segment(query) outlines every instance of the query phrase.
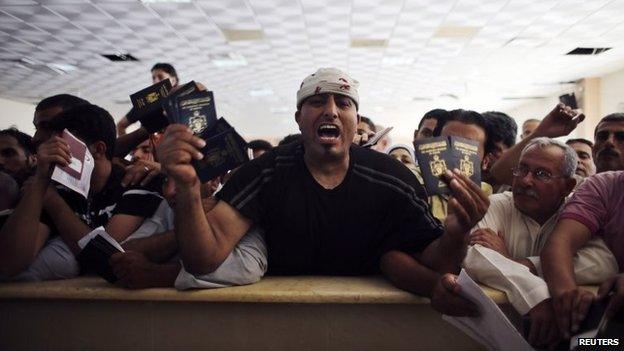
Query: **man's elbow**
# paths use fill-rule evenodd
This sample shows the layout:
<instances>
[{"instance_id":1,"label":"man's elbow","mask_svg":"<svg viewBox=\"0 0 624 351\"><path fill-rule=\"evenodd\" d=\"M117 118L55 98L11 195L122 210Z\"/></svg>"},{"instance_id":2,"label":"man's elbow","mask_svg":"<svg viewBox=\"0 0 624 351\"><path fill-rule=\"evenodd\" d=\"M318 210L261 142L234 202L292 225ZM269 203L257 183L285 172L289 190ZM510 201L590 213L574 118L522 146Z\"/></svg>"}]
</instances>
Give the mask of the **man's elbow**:
<instances>
[{"instance_id":1,"label":"man's elbow","mask_svg":"<svg viewBox=\"0 0 624 351\"><path fill-rule=\"evenodd\" d=\"M190 258L186 258L182 258L185 270L191 274L197 276L206 275L211 273L218 269L224 260L222 259L206 257L196 258L194 257Z\"/></svg>"}]
</instances>

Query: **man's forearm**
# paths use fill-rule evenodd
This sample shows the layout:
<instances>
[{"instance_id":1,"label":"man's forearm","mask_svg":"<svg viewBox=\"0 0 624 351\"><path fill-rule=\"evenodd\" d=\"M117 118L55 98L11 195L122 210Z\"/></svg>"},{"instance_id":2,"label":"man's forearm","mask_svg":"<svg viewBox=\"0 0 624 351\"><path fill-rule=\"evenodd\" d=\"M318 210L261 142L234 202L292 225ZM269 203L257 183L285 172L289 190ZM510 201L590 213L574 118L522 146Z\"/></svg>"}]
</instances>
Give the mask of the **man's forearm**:
<instances>
[{"instance_id":1,"label":"man's forearm","mask_svg":"<svg viewBox=\"0 0 624 351\"><path fill-rule=\"evenodd\" d=\"M202 204L199 186L198 180L194 186L177 186L176 203L174 214L175 232L180 254L186 270L193 274L206 274L215 270L225 258L217 257L217 242L210 224L207 220Z\"/></svg>"},{"instance_id":2,"label":"man's forearm","mask_svg":"<svg viewBox=\"0 0 624 351\"><path fill-rule=\"evenodd\" d=\"M461 264L466 254L467 243L460 243L453 239L445 233L442 237L431 243L422 253L420 257L420 261L429 268L433 269L439 273L452 273L456 274L460 271Z\"/></svg>"},{"instance_id":3,"label":"man's forearm","mask_svg":"<svg viewBox=\"0 0 624 351\"><path fill-rule=\"evenodd\" d=\"M408 254L398 251L392 251L383 255L381 259L381 269L385 276L396 286L401 289L420 295L430 297L433 288L439 278L439 274L421 264Z\"/></svg>"},{"instance_id":4,"label":"man's forearm","mask_svg":"<svg viewBox=\"0 0 624 351\"><path fill-rule=\"evenodd\" d=\"M143 253L151 262L163 262L173 256L178 249L174 231L168 231L161 234L156 234L145 238L141 238L128 241L123 244L124 249Z\"/></svg>"},{"instance_id":5,"label":"man's forearm","mask_svg":"<svg viewBox=\"0 0 624 351\"><path fill-rule=\"evenodd\" d=\"M511 185L513 180L512 169L517 166L522 151L529 143L529 142L538 137L543 136L539 130L537 130L525 138L503 153L499 159L492 166L490 172L490 176L494 178L496 184L501 184Z\"/></svg>"},{"instance_id":6,"label":"man's forearm","mask_svg":"<svg viewBox=\"0 0 624 351\"><path fill-rule=\"evenodd\" d=\"M124 157L137 146L141 143L149 138L149 134L146 129L142 127L132 132L119 136L116 140L114 151L115 151L114 157Z\"/></svg>"},{"instance_id":7,"label":"man's forearm","mask_svg":"<svg viewBox=\"0 0 624 351\"><path fill-rule=\"evenodd\" d=\"M48 213L51 217L60 236L75 255L81 252L77 242L92 230L92 229L79 219L74 212L59 195L53 196L51 200L44 205Z\"/></svg>"},{"instance_id":8,"label":"man's forearm","mask_svg":"<svg viewBox=\"0 0 624 351\"><path fill-rule=\"evenodd\" d=\"M36 256L36 250L43 199L49 182L44 180L35 180L31 186L22 198L0 231L0 266L3 268L1 274L9 276L17 273L23 270L30 265Z\"/></svg>"},{"instance_id":9,"label":"man's forearm","mask_svg":"<svg viewBox=\"0 0 624 351\"><path fill-rule=\"evenodd\" d=\"M551 236L548 245L543 249L541 254L542 270L550 292L554 295L559 292L575 288L576 284L573 267L573 251L569 244Z\"/></svg>"}]
</instances>

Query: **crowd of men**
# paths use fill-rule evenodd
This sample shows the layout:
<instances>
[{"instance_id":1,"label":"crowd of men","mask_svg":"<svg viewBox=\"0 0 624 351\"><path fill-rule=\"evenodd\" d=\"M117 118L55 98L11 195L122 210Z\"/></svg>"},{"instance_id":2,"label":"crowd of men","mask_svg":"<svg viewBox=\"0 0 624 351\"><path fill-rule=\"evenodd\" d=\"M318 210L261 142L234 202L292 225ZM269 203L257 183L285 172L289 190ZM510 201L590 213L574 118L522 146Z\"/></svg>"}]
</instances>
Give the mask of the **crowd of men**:
<instances>
[{"instance_id":1,"label":"crowd of men","mask_svg":"<svg viewBox=\"0 0 624 351\"><path fill-rule=\"evenodd\" d=\"M528 341L535 346L551 346L577 331L593 300L610 296L609 315L624 312L624 175L624 113L607 114L596 126L594 140L570 139L563 143L552 138L568 136L585 117L561 103L540 120L529 120L522 125L521 141L516 144L517 124L506 113L435 109L423 115L414 134L414 141L443 135L463 137L477 141L483 182L477 185L457 170L449 170L440 178L452 190L450 195L427 195L412 145L392 144L388 136L372 148L361 147L382 128L359 114L358 82L342 71L326 67L305 78L298 91L295 118L300 134L287 136L276 148L262 139L248 142L253 159L235 170L204 183L200 182L192 162L201 159L205 141L192 133L186 125L173 124L153 135L141 127L129 134L125 132L132 119L126 115L117 126L108 111L69 94L50 96L37 104L33 118L36 134L32 137L11 127L0 132L0 280L34 281L71 278L89 272L78 263L79 241L96 228L102 228L126 250L113 255L109 262L120 286L131 288L163 287L212 288L255 283L265 275L357 275L382 274L398 287L430 298L435 309L449 315L477 315L475 306L460 296L456 276L462 267L476 280L505 292L515 309L532 320ZM70 147L59 134L66 129L86 144L95 162L87 198L49 179L53 168L71 163ZM169 78L175 87L180 79L170 64L158 64L151 70L153 82ZM601 284L598 298L578 285Z\"/></svg>"}]
</instances>

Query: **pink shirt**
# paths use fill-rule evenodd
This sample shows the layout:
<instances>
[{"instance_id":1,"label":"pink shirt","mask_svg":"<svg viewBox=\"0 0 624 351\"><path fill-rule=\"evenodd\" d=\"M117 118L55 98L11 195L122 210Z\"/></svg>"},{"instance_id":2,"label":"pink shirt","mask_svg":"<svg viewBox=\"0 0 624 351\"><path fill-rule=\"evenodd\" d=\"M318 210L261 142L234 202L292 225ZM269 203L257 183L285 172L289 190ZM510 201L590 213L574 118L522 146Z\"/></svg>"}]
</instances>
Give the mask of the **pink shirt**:
<instances>
[{"instance_id":1,"label":"pink shirt","mask_svg":"<svg viewBox=\"0 0 624 351\"><path fill-rule=\"evenodd\" d=\"M566 205L560 217L575 220L586 226L590 231L592 235L602 236L607 246L613 253L617 260L621 272L624 267L624 171L611 171L598 174L588 178L581 184Z\"/></svg>"}]
</instances>

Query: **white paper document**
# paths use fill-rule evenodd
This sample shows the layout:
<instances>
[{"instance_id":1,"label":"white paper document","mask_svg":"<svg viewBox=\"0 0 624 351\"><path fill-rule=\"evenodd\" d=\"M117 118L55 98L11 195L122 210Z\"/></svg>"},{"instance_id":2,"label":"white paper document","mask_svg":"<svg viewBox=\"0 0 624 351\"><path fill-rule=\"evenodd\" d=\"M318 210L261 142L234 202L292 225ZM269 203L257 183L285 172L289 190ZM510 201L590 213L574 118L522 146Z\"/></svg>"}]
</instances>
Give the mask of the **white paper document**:
<instances>
[{"instance_id":1,"label":"white paper document","mask_svg":"<svg viewBox=\"0 0 624 351\"><path fill-rule=\"evenodd\" d=\"M483 292L479 285L474 282L463 269L458 278L458 283L461 287L461 295L465 298L473 302L477 307L479 312L479 317L456 317L443 315L443 319L461 330L491 351L505 350L510 351L525 351L533 349L517 330L496 304Z\"/></svg>"},{"instance_id":2,"label":"white paper document","mask_svg":"<svg viewBox=\"0 0 624 351\"><path fill-rule=\"evenodd\" d=\"M120 244L105 231L104 227L100 226L95 229L87 234L83 237L77 243L81 250L94 238L99 235L117 249L122 252L126 252L125 251Z\"/></svg>"},{"instance_id":3,"label":"white paper document","mask_svg":"<svg viewBox=\"0 0 624 351\"><path fill-rule=\"evenodd\" d=\"M62 136L68 144L70 148L71 158L70 165L63 167L56 165L54 168L51 179L82 195L83 197L87 198L89 193L91 176L94 166L94 160L87 146L80 140L65 129Z\"/></svg>"}]
</instances>

